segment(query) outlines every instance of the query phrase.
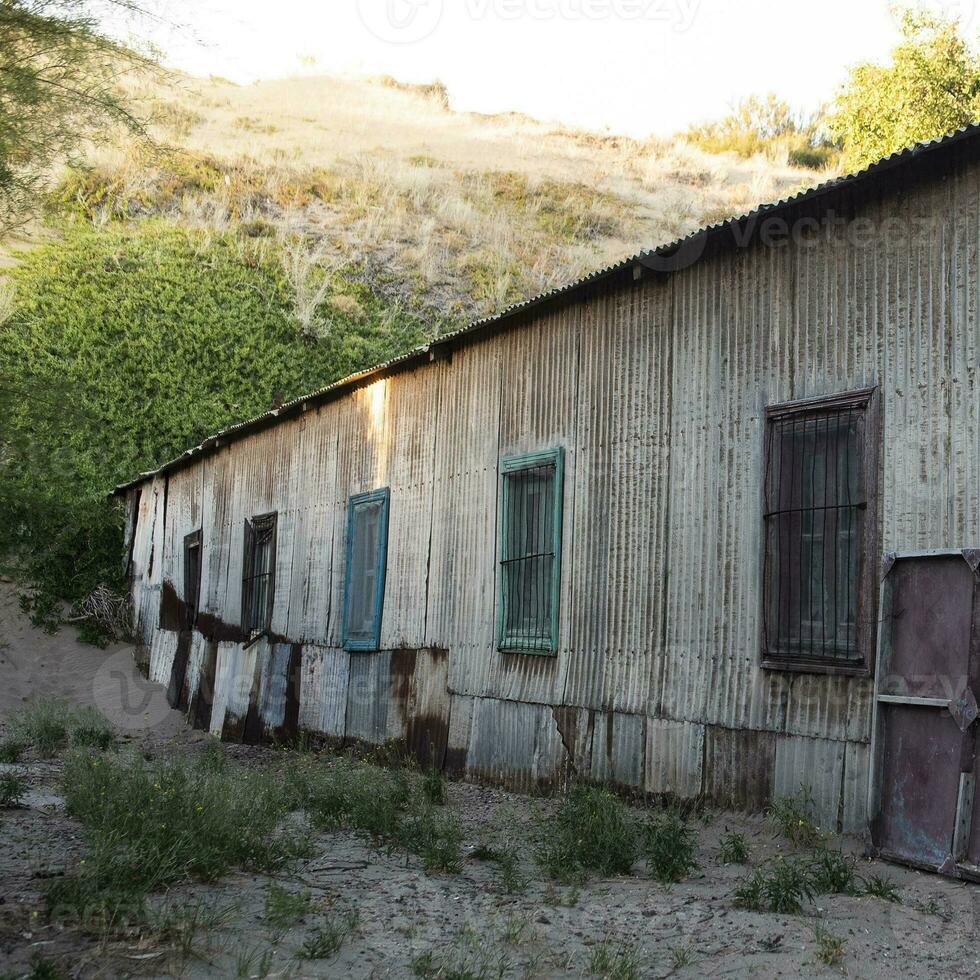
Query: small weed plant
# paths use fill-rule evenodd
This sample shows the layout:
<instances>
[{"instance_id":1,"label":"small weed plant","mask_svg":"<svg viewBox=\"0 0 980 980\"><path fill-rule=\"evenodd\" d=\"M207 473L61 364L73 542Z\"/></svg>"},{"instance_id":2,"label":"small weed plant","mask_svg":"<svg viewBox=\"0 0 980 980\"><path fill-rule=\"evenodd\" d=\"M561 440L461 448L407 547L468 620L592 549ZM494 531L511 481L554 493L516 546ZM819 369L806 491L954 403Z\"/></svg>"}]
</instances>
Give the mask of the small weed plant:
<instances>
[{"instance_id":1,"label":"small weed plant","mask_svg":"<svg viewBox=\"0 0 980 980\"><path fill-rule=\"evenodd\" d=\"M539 828L537 854L538 863L549 877L567 883L580 881L591 872L604 876L629 874L639 852L637 832L630 814L622 802L607 790L579 785L572 790L555 813L543 821Z\"/></svg>"},{"instance_id":2,"label":"small weed plant","mask_svg":"<svg viewBox=\"0 0 980 980\"><path fill-rule=\"evenodd\" d=\"M734 832L730 832L722 837L720 841L719 856L722 864L746 864L748 860L748 848L744 835Z\"/></svg>"},{"instance_id":3,"label":"small weed plant","mask_svg":"<svg viewBox=\"0 0 980 980\"><path fill-rule=\"evenodd\" d=\"M830 967L836 967L842 964L845 956L846 940L831 933L819 924L815 929L814 936L817 957L820 962Z\"/></svg>"},{"instance_id":4,"label":"small weed plant","mask_svg":"<svg viewBox=\"0 0 980 980\"><path fill-rule=\"evenodd\" d=\"M697 834L681 817L676 811L669 811L651 819L641 830L641 848L651 874L660 882L666 884L678 882L692 874L698 868L697 855Z\"/></svg>"},{"instance_id":5,"label":"small weed plant","mask_svg":"<svg viewBox=\"0 0 980 980\"><path fill-rule=\"evenodd\" d=\"M814 890L809 867L802 861L778 858L768 867L759 869L737 886L735 893L735 905L750 911L789 914L801 913L804 904L813 899Z\"/></svg>"},{"instance_id":6,"label":"small weed plant","mask_svg":"<svg viewBox=\"0 0 980 980\"><path fill-rule=\"evenodd\" d=\"M793 796L778 798L771 803L767 811L767 816L774 829L785 838L798 847L816 847L822 842L823 837L814 820L814 803L810 789L802 786L800 792Z\"/></svg>"}]
</instances>

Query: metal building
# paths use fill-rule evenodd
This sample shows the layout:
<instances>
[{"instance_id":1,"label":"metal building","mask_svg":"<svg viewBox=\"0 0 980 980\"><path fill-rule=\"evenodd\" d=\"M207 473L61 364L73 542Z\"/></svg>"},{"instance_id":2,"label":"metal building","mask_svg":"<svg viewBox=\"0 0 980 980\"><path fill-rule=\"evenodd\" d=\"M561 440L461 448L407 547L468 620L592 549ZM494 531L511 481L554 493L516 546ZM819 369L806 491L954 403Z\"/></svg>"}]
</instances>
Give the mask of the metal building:
<instances>
[{"instance_id":1,"label":"metal building","mask_svg":"<svg viewBox=\"0 0 980 980\"><path fill-rule=\"evenodd\" d=\"M199 725L230 738L257 738L304 728L338 740L396 741L453 773L521 788L553 786L572 776L747 809L809 785L825 826L855 833L868 828L870 773L879 772L871 805L887 809L903 773L900 741L878 740L884 762L871 766L880 600L883 555L980 545L980 128L974 127L628 260L230 429L114 492L127 501L129 562L138 637L150 672ZM957 820L973 805L966 766L951 757ZM893 717L909 690L880 692ZM941 713L963 691L950 691L922 709ZM979 555L958 559L974 579Z\"/></svg>"}]
</instances>

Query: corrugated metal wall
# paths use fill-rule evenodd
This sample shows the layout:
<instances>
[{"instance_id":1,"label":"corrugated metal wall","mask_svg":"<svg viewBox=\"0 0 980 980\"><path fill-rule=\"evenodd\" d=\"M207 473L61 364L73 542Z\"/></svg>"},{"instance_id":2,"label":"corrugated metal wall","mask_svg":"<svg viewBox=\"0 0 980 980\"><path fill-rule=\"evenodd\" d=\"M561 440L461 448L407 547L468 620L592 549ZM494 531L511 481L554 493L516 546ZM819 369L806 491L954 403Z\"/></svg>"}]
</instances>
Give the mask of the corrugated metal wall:
<instances>
[{"instance_id":1,"label":"corrugated metal wall","mask_svg":"<svg viewBox=\"0 0 980 980\"><path fill-rule=\"evenodd\" d=\"M879 384L883 408L882 550L980 544L980 330L977 323L980 169L970 164L948 179L854 207L871 231L826 221L792 245L731 250L675 274L560 307L517 329L463 346L450 359L367 383L353 394L232 444L194 466L142 486L133 549L133 599L154 676L164 677L174 659L175 640L160 636L158 606L167 583L182 591L183 535L203 527L202 626L190 657L191 686L214 673L211 730L239 734L251 707L266 732L286 724L293 659L297 724L337 739L404 740L458 772L524 787L558 784L571 773L659 793L706 797L749 808L808 782L826 823L857 831L864 826L872 684L869 679L763 671L759 665L763 410L767 404ZM555 658L499 654L495 649L497 463L504 456L557 446L566 452L559 650ZM391 486L389 558L380 653L351 655L339 650L346 504L350 494ZM244 520L275 509L279 514L274 637L242 653L239 624Z\"/></svg>"}]
</instances>

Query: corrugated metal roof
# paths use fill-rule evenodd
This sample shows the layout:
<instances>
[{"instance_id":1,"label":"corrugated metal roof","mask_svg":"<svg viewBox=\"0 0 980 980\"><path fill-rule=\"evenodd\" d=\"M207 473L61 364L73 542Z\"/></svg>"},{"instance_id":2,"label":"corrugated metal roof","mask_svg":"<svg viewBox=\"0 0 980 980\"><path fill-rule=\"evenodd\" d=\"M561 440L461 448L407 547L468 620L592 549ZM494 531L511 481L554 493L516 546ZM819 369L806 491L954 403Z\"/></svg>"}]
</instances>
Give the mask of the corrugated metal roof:
<instances>
[{"instance_id":1,"label":"corrugated metal roof","mask_svg":"<svg viewBox=\"0 0 980 980\"><path fill-rule=\"evenodd\" d=\"M921 142L897 152L859 171L835 178L780 200L764 204L750 211L704 227L686 236L652 249L644 250L575 280L517 303L496 314L479 319L460 329L441 336L430 343L290 401L277 408L225 428L179 456L114 488L109 495L118 495L150 478L184 466L196 458L254 431L276 423L279 419L297 416L314 405L334 398L368 380L439 359L439 352L484 333L547 303L584 292L590 287L610 280L632 269L645 267L661 273L668 273L687 266L697 259L710 240L724 240L721 234L744 223L792 209L845 189L860 188L880 175L912 162L935 150L977 138L980 134L980 124L974 124L937 139Z\"/></svg>"}]
</instances>

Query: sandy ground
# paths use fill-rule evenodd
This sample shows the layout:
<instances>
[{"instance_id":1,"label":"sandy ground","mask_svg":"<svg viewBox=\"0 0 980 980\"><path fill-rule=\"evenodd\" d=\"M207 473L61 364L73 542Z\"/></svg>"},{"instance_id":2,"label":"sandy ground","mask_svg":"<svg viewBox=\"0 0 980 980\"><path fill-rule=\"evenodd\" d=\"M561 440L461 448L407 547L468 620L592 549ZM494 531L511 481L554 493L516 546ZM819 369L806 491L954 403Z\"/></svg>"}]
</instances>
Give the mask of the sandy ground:
<instances>
[{"instance_id":1,"label":"sandy ground","mask_svg":"<svg viewBox=\"0 0 980 980\"><path fill-rule=\"evenodd\" d=\"M156 976L405 977L426 962L435 977L589 977L593 950L601 943L634 950L638 977L780 977L848 975L863 977L965 977L980 974L979 889L903 868L862 862L860 873L887 875L900 891L901 905L870 898L823 896L800 916L756 914L734 908L733 888L750 869L788 848L760 817L711 812L697 822L701 869L693 878L668 889L649 878L639 863L632 876L592 881L580 888L551 885L527 860L528 889L522 894L504 894L493 865L467 858L459 875L427 875L415 857L375 850L350 833L320 834L313 857L280 877L234 873L215 885L186 884L159 899L186 909L200 905L221 915L186 943L136 937L102 941L71 926L46 922L39 893L48 877L74 869L82 848L79 825L64 814L59 793L60 761L27 759L15 768L26 774L32 788L25 805L0 811L0 976L25 976L36 952L57 963L64 976ZM200 752L210 739L183 726L180 716L160 706L161 692L138 677L126 648L104 651L78 645L70 629L50 638L29 627L7 586L0 587L0 632L7 644L0 653L0 726L27 696L38 695L97 705L120 725L123 744L154 757ZM483 842L526 840L532 820L555 804L460 782L449 787L449 804L464 822L466 851ZM271 882L312 895L311 911L297 925L278 935L263 918L265 895ZM358 920L334 958L314 961L296 958L305 938L328 916L338 921L350 913ZM743 832L750 846L749 868L720 864L718 841L729 829ZM818 926L846 940L844 963L831 969L817 960L815 934ZM267 747L223 746L235 764L282 761L283 753ZM831 842L859 855L859 841Z\"/></svg>"}]
</instances>

